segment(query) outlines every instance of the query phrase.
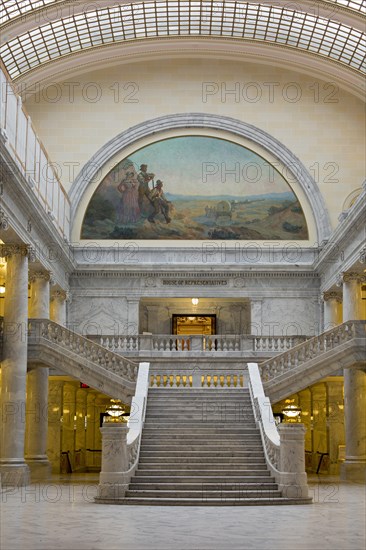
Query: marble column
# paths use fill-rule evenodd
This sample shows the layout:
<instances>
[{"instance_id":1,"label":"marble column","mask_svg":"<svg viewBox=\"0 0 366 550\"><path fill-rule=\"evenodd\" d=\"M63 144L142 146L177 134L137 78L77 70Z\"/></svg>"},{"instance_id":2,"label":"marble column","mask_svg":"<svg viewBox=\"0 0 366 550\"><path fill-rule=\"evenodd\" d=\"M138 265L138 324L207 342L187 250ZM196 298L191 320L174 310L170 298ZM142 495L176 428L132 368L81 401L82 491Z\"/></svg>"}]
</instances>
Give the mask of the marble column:
<instances>
[{"instance_id":1,"label":"marble column","mask_svg":"<svg viewBox=\"0 0 366 550\"><path fill-rule=\"evenodd\" d=\"M27 357L28 288L28 262L29 248L22 244L0 245L0 256L6 258L7 262L6 291L4 299L4 329L1 398L1 419L2 425L0 451L0 470L3 486L23 486L29 483L29 468L24 459L25 411L26 393Z\"/></svg>"},{"instance_id":2,"label":"marble column","mask_svg":"<svg viewBox=\"0 0 366 550\"><path fill-rule=\"evenodd\" d=\"M32 476L32 481L47 478L51 472L51 465L46 454L47 446L48 420L48 384L49 368L41 364L33 364L28 373L27 380L26 430L25 435L25 457L30 468ZM29 318L49 319L50 288L50 273L46 271L40 271L32 274L30 278L31 284L31 295L29 307Z\"/></svg>"},{"instance_id":3,"label":"marble column","mask_svg":"<svg viewBox=\"0 0 366 550\"><path fill-rule=\"evenodd\" d=\"M51 300L50 315L51 320L63 326L67 325L66 324L66 309L67 293L63 290L56 290L52 292Z\"/></svg>"},{"instance_id":4,"label":"marble column","mask_svg":"<svg viewBox=\"0 0 366 550\"><path fill-rule=\"evenodd\" d=\"M341 478L346 480L359 481L366 481L366 372L354 366L344 370L344 394L345 428L346 455L345 460L341 467ZM363 316L361 297L361 283L366 279L362 274L350 272L343 275L343 321L356 320L361 320Z\"/></svg>"},{"instance_id":5,"label":"marble column","mask_svg":"<svg viewBox=\"0 0 366 550\"><path fill-rule=\"evenodd\" d=\"M324 313L324 317L323 330L325 331L329 330L333 328L342 322L342 305L342 296L336 292L331 291L329 292L324 292L323 295Z\"/></svg>"},{"instance_id":6,"label":"marble column","mask_svg":"<svg viewBox=\"0 0 366 550\"><path fill-rule=\"evenodd\" d=\"M366 277L360 273L354 272L345 273L343 277L343 322L350 320L361 320L365 318L365 311L362 303L361 288L361 284L366 281Z\"/></svg>"}]
</instances>

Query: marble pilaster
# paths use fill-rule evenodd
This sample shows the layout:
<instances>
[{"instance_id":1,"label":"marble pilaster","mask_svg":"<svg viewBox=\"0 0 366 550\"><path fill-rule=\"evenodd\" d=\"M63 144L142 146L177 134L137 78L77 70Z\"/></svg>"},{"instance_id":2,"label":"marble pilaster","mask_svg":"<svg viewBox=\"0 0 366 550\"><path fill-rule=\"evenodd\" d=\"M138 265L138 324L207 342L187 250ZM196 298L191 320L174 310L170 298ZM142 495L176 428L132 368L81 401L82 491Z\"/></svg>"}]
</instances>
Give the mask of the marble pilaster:
<instances>
[{"instance_id":1,"label":"marble pilaster","mask_svg":"<svg viewBox=\"0 0 366 550\"><path fill-rule=\"evenodd\" d=\"M127 333L130 335L134 335L139 333L139 299L133 298L127 299L128 307L128 320Z\"/></svg>"},{"instance_id":2,"label":"marble pilaster","mask_svg":"<svg viewBox=\"0 0 366 550\"><path fill-rule=\"evenodd\" d=\"M25 412L26 394L27 352L28 291L28 260L29 250L26 245L18 244L0 246L0 256L7 258L6 291L4 301L4 330L1 396L2 429L0 451L0 469L3 485L18 486L27 485L29 481L29 468L24 459Z\"/></svg>"}]
</instances>

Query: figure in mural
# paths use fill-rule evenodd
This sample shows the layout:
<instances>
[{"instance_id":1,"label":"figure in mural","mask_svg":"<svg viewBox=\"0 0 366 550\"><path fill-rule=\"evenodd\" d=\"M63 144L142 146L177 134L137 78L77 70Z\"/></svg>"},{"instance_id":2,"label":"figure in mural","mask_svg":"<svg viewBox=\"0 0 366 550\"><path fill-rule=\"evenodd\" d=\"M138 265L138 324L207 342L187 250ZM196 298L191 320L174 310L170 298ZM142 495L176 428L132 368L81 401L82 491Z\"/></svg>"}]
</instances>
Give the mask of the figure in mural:
<instances>
[{"instance_id":1,"label":"figure in mural","mask_svg":"<svg viewBox=\"0 0 366 550\"><path fill-rule=\"evenodd\" d=\"M135 173L131 171L128 171L124 179L120 183L117 188L122 195L119 207L119 223L125 224L136 223L140 216L140 210L138 200L138 184L135 177Z\"/></svg>"},{"instance_id":2,"label":"figure in mural","mask_svg":"<svg viewBox=\"0 0 366 550\"><path fill-rule=\"evenodd\" d=\"M146 172L148 167L146 164L141 164L139 173L137 177L139 185L138 190L138 203L140 211L143 216L148 216L151 211L150 203L151 205L149 182L153 180L156 174Z\"/></svg>"},{"instance_id":3,"label":"figure in mural","mask_svg":"<svg viewBox=\"0 0 366 550\"><path fill-rule=\"evenodd\" d=\"M162 213L165 219L166 223L170 223L171 219L169 216L169 202L166 198L163 191L163 182L158 179L156 185L150 194L150 199L152 203L154 210L152 214L147 218L151 223L155 223L155 217L160 213Z\"/></svg>"}]
</instances>

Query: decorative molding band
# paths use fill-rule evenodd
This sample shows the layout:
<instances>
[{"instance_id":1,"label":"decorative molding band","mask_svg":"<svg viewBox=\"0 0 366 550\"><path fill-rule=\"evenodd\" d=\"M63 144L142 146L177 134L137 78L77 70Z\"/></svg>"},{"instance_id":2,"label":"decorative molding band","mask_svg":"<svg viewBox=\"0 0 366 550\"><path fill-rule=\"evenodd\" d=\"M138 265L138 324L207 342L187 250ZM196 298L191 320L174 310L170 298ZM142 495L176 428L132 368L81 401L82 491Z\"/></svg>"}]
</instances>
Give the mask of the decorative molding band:
<instances>
[{"instance_id":1,"label":"decorative molding band","mask_svg":"<svg viewBox=\"0 0 366 550\"><path fill-rule=\"evenodd\" d=\"M346 282L356 281L360 283L366 281L366 275L363 274L358 272L349 272L343 274L343 281Z\"/></svg>"},{"instance_id":2,"label":"decorative molding band","mask_svg":"<svg viewBox=\"0 0 366 550\"><path fill-rule=\"evenodd\" d=\"M215 279L226 278L235 279L236 282L239 281L239 287L242 283L242 279L273 278L283 279L286 278L298 278L319 279L319 274L310 272L285 272L287 271L276 272L270 271L266 272L262 271L240 272L194 273L186 272L182 273L172 272L155 272L153 276L151 272L141 271L137 272L119 271L100 271L100 269L93 271L77 271L71 274L69 278L127 278L149 279L149 287L154 279L168 278L177 279L195 279L199 285L200 279L211 280L214 285Z\"/></svg>"},{"instance_id":3,"label":"decorative molding band","mask_svg":"<svg viewBox=\"0 0 366 550\"><path fill-rule=\"evenodd\" d=\"M335 300L339 303L342 303L342 296L340 293L333 291L323 292L323 301L326 302L331 300Z\"/></svg>"},{"instance_id":4,"label":"decorative molding band","mask_svg":"<svg viewBox=\"0 0 366 550\"><path fill-rule=\"evenodd\" d=\"M155 118L141 123L121 133L101 147L85 165L74 181L69 194L71 206L71 224L72 226L83 195L100 168L126 147L137 143L143 138L150 137L158 140L158 134L168 130L177 130L191 128L201 128L214 131L220 130L249 140L260 145L282 162L289 172L299 184L305 194L310 205L316 222L318 243L328 239L332 231L328 212L322 195L316 183L300 160L283 144L263 130L254 126L232 118L204 113L182 113Z\"/></svg>"}]
</instances>

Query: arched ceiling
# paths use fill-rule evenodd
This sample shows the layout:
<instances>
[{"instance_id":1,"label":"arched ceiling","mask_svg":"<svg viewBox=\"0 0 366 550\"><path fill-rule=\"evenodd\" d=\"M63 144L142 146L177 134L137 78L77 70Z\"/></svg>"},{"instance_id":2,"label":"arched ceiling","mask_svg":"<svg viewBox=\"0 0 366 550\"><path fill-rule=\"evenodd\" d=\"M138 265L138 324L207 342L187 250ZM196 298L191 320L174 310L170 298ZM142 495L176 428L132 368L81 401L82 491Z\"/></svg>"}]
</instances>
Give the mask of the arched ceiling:
<instances>
[{"instance_id":1,"label":"arched ceiling","mask_svg":"<svg viewBox=\"0 0 366 550\"><path fill-rule=\"evenodd\" d=\"M320 0L315 3L306 0L290 3L279 0L273 3L241 2L230 0L163 0L118 2L113 4L107 0L87 4L52 0L3 0L0 12L2 44L0 50L3 62L12 79L20 82L26 78L29 82L41 81L45 74L57 74L59 69L67 66L69 71L94 61L93 69L98 59L101 67L107 58L99 52L110 52L117 47L120 57L133 48L148 57L151 44L157 41L164 41L165 57L169 56L170 44L176 48L179 40L183 40L187 52L190 38L197 54L206 50L218 40L230 50L233 43L240 44L242 59L255 48L266 56L269 48L280 48L274 55L279 55L279 61L298 57L300 63L315 67L317 76L322 65L326 74L329 66L337 67L333 71L336 79L353 81L353 86L361 91L365 69L366 37L364 33L366 0Z\"/></svg>"}]
</instances>

